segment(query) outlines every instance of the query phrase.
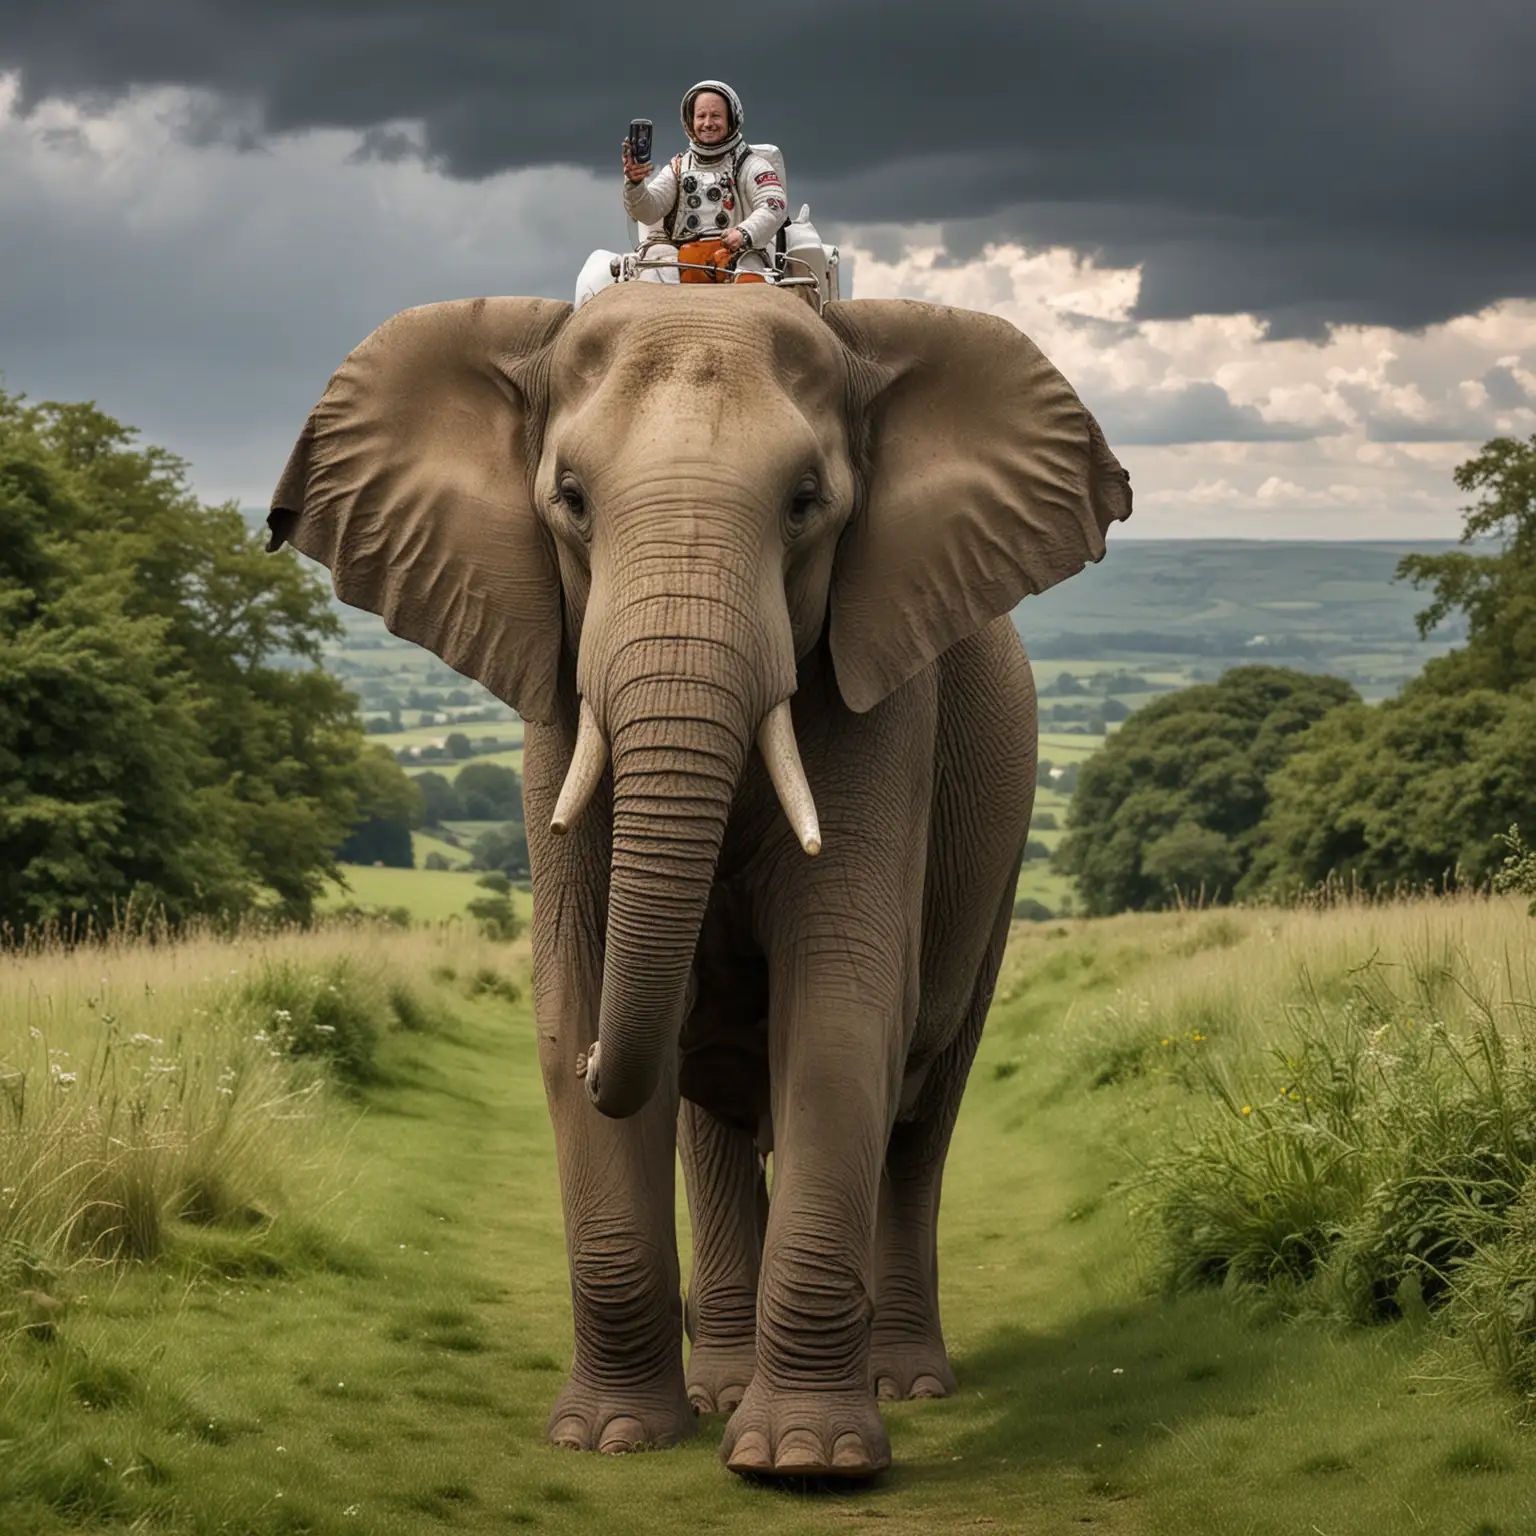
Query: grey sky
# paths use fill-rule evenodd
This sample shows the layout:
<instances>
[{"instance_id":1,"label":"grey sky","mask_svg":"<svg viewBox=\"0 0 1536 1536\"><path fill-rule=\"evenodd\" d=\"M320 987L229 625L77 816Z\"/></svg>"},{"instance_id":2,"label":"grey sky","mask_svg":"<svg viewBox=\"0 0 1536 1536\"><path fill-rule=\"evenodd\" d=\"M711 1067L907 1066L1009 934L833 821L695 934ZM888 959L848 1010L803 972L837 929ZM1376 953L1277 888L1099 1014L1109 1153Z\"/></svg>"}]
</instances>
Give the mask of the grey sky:
<instances>
[{"instance_id":1,"label":"grey sky","mask_svg":"<svg viewBox=\"0 0 1536 1536\"><path fill-rule=\"evenodd\" d=\"M785 146L792 191L853 254L855 288L994 309L1027 328L1079 386L1137 477L1138 531L1444 535L1458 525L1448 471L1464 444L1536 421L1536 8L1521 0L1249 0L1141 0L811 4L720 8L703 27L633 4L525 7L442 0L357 5L339 0L8 0L0 9L0 383L36 398L91 398L188 458L202 494L263 501L307 408L348 348L405 305L483 292L566 294L587 250L624 241L613 155L630 115L654 117L663 153L679 144L674 103L691 79L724 73L746 96L750 134Z\"/></svg>"},{"instance_id":2,"label":"grey sky","mask_svg":"<svg viewBox=\"0 0 1536 1536\"><path fill-rule=\"evenodd\" d=\"M1281 334L1354 319L1409 327L1536 291L1536 8L1522 0L1030 0L851 0L711 8L707 24L629 2L509 7L504 0L131 0L9 0L0 12L0 64L21 70L23 106L50 93L108 98L136 85L179 84L211 93L184 132L257 144L265 133L337 126L368 133L379 151L397 154L413 137L377 133L384 123L419 121L419 150L450 176L472 178L549 163L606 170L630 114L650 114L669 135L680 83L723 71L744 91L754 128L796 147L801 186L851 219L946 220L959 252L1001 232L1104 250L1116 265L1145 264L1139 315L1246 310L1272 317Z\"/></svg>"}]
</instances>

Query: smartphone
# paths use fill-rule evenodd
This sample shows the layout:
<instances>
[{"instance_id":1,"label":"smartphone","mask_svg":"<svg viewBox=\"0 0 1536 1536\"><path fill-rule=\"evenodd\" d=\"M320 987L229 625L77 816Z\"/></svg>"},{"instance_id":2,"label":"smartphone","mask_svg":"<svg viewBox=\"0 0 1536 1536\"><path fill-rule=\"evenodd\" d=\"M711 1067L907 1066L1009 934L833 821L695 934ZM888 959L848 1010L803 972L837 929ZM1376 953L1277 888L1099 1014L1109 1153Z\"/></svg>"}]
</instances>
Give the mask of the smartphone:
<instances>
[{"instance_id":1,"label":"smartphone","mask_svg":"<svg viewBox=\"0 0 1536 1536\"><path fill-rule=\"evenodd\" d=\"M651 161L652 151L653 124L651 120L636 119L631 121L628 135L631 159L638 164L647 164Z\"/></svg>"}]
</instances>

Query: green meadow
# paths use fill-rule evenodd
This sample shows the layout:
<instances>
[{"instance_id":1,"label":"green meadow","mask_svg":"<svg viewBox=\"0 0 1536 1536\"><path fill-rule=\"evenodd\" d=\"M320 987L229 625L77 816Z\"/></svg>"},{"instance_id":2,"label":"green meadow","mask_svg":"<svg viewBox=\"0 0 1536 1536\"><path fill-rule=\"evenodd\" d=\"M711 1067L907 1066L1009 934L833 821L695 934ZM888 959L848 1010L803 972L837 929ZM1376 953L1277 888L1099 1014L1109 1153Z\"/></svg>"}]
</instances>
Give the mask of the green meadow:
<instances>
[{"instance_id":1,"label":"green meadow","mask_svg":"<svg viewBox=\"0 0 1536 1536\"><path fill-rule=\"evenodd\" d=\"M1509 1536L1536 1528L1536 1453L1522 1424L1521 1337L1489 1321L1518 1297L1523 1248L1488 1244L1477 1290L1445 1302L1421 1293L1351 1322L1344 1250L1390 1161L1386 1130L1330 1165L1322 1110L1302 1115L1288 1091L1347 1096L1370 1126L1462 1124L1455 1106L1520 1107L1532 1059L1531 920L1517 901L1464 901L1311 911L1234 910L1017 925L948 1163L941 1240L942 1308L961 1388L952 1400L888 1406L896 1467L871 1485L839 1489L757 1486L729 1477L715 1458L723 1420L708 1416L686 1446L614 1460L548 1449L541 1433L570 1352L569 1296L555 1168L528 1000L526 940L499 946L449 927L339 927L300 935L10 956L0 977L0 1254L0 1528L10 1536L55 1532L760 1531L1064 1530ZM1442 1084L1421 1115L1403 1089L1406 1060L1417 1082ZM1310 1233L1316 1261L1297 1265L1293 1235Z\"/></svg>"}]
</instances>

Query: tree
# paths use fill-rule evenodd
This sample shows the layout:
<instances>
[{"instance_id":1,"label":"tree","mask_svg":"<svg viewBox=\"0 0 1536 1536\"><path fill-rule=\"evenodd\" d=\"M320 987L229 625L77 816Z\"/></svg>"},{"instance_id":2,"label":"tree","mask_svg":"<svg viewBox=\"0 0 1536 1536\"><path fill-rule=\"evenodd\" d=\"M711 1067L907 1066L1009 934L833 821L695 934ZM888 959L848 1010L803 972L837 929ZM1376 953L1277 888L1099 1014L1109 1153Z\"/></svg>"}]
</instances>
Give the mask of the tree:
<instances>
[{"instance_id":1,"label":"tree","mask_svg":"<svg viewBox=\"0 0 1536 1536\"><path fill-rule=\"evenodd\" d=\"M415 782L422 799L421 824L430 827L449 821L468 819L464 815L454 785L443 775L434 771L426 771L415 776Z\"/></svg>"},{"instance_id":2,"label":"tree","mask_svg":"<svg viewBox=\"0 0 1536 1536\"><path fill-rule=\"evenodd\" d=\"M1343 680L1271 667L1246 667L1229 670L1218 683L1189 688L1154 700L1132 715L1081 768L1055 865L1073 878L1089 915L1156 907L1203 890L1206 900L1230 900L1251 861L1256 830L1268 804L1267 777L1294 751L1304 732L1317 720L1358 696Z\"/></svg>"},{"instance_id":3,"label":"tree","mask_svg":"<svg viewBox=\"0 0 1536 1536\"><path fill-rule=\"evenodd\" d=\"M109 922L126 900L159 906L172 920L265 907L306 918L356 817L363 737L352 696L318 667L324 641L340 631L324 587L294 560L270 558L235 506L205 507L187 489L183 462L160 448L133 448L135 433L86 403L31 406L0 392L0 627L5 642L0 681L0 919L16 928L40 922Z\"/></svg>"},{"instance_id":4,"label":"tree","mask_svg":"<svg viewBox=\"0 0 1536 1536\"><path fill-rule=\"evenodd\" d=\"M1480 493L1477 501L1465 508L1461 544L1492 540L1501 546L1496 554L1475 554L1464 551L1406 556L1398 565L1398 576L1435 589L1430 605L1417 616L1418 630L1424 636L1458 609L1468 622L1468 644L1426 665L1423 685L1443 694L1472 688L1508 689L1536 679L1536 433L1524 443L1505 437L1489 440L1479 453L1456 468L1453 479L1460 490Z\"/></svg>"},{"instance_id":5,"label":"tree","mask_svg":"<svg viewBox=\"0 0 1536 1536\"><path fill-rule=\"evenodd\" d=\"M1251 887L1282 892L1335 877L1372 889L1485 883L1495 875L1506 850L1498 840L1513 821L1529 825L1536 817L1536 684L1505 694L1486 689L1444 696L1422 687L1373 708L1354 704L1323 720L1271 782L1271 805L1260 831Z\"/></svg>"},{"instance_id":6,"label":"tree","mask_svg":"<svg viewBox=\"0 0 1536 1536\"><path fill-rule=\"evenodd\" d=\"M452 786L461 808L461 819L475 821L523 821L523 809L520 778L516 771L506 766L485 762L470 762L460 770Z\"/></svg>"},{"instance_id":7,"label":"tree","mask_svg":"<svg viewBox=\"0 0 1536 1536\"><path fill-rule=\"evenodd\" d=\"M509 823L499 828L487 831L478 838L472 848L471 868L500 872L512 879L527 879L531 873L524 825L520 823Z\"/></svg>"},{"instance_id":8,"label":"tree","mask_svg":"<svg viewBox=\"0 0 1536 1536\"><path fill-rule=\"evenodd\" d=\"M489 938L508 941L519 936L523 927L522 919L516 915L512 903L510 882L504 873L490 872L475 883L489 893L485 896L476 898L467 904L467 912L480 924L482 932Z\"/></svg>"},{"instance_id":9,"label":"tree","mask_svg":"<svg viewBox=\"0 0 1536 1536\"><path fill-rule=\"evenodd\" d=\"M467 735L461 732L453 732L446 737L444 745L449 757L456 760L464 760L470 758L473 754L473 745Z\"/></svg>"},{"instance_id":10,"label":"tree","mask_svg":"<svg viewBox=\"0 0 1536 1536\"><path fill-rule=\"evenodd\" d=\"M422 821L423 797L418 785L403 771L387 748L372 746L359 757L356 820L350 834L337 853L337 858L345 863L380 864L395 868L414 868L414 857L411 830Z\"/></svg>"}]
</instances>

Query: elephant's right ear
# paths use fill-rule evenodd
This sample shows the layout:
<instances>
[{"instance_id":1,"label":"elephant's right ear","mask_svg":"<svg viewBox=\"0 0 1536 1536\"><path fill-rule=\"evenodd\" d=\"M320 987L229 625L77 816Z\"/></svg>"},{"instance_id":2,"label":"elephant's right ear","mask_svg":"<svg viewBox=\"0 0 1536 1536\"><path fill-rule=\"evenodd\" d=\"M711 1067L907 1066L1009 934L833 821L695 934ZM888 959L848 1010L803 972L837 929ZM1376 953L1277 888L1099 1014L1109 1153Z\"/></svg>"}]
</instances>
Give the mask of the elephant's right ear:
<instances>
[{"instance_id":1,"label":"elephant's right ear","mask_svg":"<svg viewBox=\"0 0 1536 1536\"><path fill-rule=\"evenodd\" d=\"M532 504L529 488L543 422L543 352L572 312L570 303L536 299L492 298L439 303L403 311L377 329L345 359L309 418L271 500L269 550L288 542L328 567L341 600L381 615L391 632L422 645L536 722L553 718L563 619L556 564Z\"/></svg>"}]
</instances>

